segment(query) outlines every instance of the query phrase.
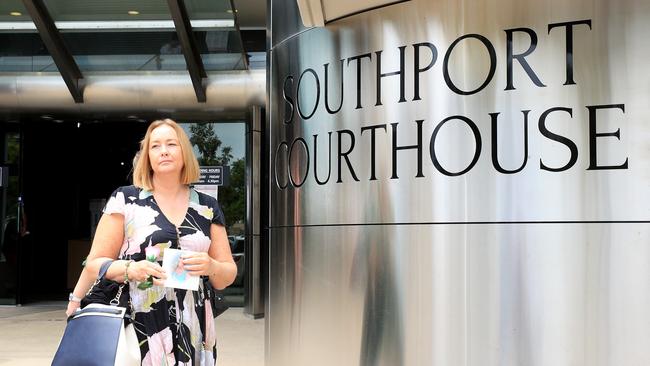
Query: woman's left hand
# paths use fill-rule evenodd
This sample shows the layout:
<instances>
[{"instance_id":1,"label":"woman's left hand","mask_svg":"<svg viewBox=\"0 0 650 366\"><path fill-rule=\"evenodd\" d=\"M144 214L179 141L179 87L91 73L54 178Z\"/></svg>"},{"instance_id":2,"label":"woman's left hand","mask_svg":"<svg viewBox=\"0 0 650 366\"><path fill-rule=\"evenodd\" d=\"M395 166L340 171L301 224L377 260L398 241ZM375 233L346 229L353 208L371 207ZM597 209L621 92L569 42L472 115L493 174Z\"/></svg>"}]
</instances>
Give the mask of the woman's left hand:
<instances>
[{"instance_id":1,"label":"woman's left hand","mask_svg":"<svg viewBox=\"0 0 650 366\"><path fill-rule=\"evenodd\" d=\"M73 301L69 301L68 304L66 311L66 314L68 317L76 312L76 310L80 308L81 304L79 302Z\"/></svg>"},{"instance_id":2,"label":"woman's left hand","mask_svg":"<svg viewBox=\"0 0 650 366\"><path fill-rule=\"evenodd\" d=\"M209 276L214 271L214 267L215 263L214 259L209 256L207 252L196 252L184 255L181 257L183 268L188 271L189 274L193 276Z\"/></svg>"}]
</instances>

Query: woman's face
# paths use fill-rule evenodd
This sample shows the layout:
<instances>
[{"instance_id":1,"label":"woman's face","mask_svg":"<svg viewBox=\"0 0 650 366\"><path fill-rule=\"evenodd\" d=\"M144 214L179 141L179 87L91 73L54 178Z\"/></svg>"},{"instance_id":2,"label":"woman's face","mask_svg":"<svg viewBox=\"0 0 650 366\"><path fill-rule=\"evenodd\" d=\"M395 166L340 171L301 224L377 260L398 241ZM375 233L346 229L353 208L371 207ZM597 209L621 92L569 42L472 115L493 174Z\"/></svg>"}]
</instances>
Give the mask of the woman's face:
<instances>
[{"instance_id":1,"label":"woman's face","mask_svg":"<svg viewBox=\"0 0 650 366\"><path fill-rule=\"evenodd\" d=\"M161 125L152 130L149 143L149 149L148 153L151 166L155 174L180 173L184 167L183 156L178 137L176 131L171 127L167 125Z\"/></svg>"}]
</instances>

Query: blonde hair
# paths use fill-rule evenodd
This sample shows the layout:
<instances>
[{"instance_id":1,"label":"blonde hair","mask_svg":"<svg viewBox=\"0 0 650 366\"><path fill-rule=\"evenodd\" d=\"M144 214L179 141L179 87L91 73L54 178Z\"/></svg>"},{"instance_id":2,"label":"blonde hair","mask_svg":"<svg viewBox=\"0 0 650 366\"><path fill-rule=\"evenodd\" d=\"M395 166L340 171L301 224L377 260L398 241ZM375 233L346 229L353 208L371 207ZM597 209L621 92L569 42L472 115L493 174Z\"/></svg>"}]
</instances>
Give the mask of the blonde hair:
<instances>
[{"instance_id":1,"label":"blonde hair","mask_svg":"<svg viewBox=\"0 0 650 366\"><path fill-rule=\"evenodd\" d=\"M143 139L140 143L140 148L133 175L133 184L138 187L148 190L153 190L153 171L150 163L149 152L149 147L152 131L156 128L165 125L169 126L174 129L178 137L179 142L183 158L183 168L181 172L180 183L187 185L197 181L200 175L200 171L198 161L194 154L192 146L187 135L178 123L170 119L154 120L149 126Z\"/></svg>"}]
</instances>

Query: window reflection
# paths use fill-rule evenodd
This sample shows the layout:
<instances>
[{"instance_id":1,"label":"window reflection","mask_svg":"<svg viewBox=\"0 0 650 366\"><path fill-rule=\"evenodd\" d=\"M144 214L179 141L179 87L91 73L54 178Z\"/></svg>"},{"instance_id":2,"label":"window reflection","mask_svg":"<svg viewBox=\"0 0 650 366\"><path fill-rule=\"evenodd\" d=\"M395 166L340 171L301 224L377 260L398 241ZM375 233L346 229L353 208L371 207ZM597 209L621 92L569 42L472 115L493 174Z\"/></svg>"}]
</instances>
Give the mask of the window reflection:
<instances>
[{"instance_id":1,"label":"window reflection","mask_svg":"<svg viewBox=\"0 0 650 366\"><path fill-rule=\"evenodd\" d=\"M246 186L245 123L241 122L231 123L200 123L185 123L181 125L189 137L200 165L205 166L222 166L228 168L229 175L224 186L218 187L217 198L226 218L226 223L231 250L238 269L237 276L233 285L226 289L225 294L228 301L234 304L243 305L243 300L245 276L245 244Z\"/></svg>"},{"instance_id":2,"label":"window reflection","mask_svg":"<svg viewBox=\"0 0 650 366\"><path fill-rule=\"evenodd\" d=\"M162 32L104 32L62 33L63 38L81 71L181 71L186 70L186 63L176 34L173 30ZM0 72L57 72L57 67L37 33L24 33L16 34L0 33L0 44L7 45L0 50ZM202 31L194 33L202 57L205 69L209 71L244 69L238 32L232 31Z\"/></svg>"}]
</instances>

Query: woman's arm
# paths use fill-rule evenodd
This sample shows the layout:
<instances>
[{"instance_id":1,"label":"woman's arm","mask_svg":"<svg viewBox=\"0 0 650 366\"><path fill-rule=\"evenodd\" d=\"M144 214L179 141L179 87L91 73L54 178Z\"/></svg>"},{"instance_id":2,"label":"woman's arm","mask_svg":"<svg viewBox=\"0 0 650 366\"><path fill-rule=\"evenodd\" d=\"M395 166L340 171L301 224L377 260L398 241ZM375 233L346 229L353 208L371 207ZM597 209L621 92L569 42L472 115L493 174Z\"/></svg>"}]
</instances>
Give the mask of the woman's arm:
<instances>
[{"instance_id":1,"label":"woman's arm","mask_svg":"<svg viewBox=\"0 0 650 366\"><path fill-rule=\"evenodd\" d=\"M104 214L100 219L93 241L91 249L86 261L86 265L83 270L72 294L78 298L83 298L90 288L96 279L100 268L103 263L108 260L114 260L117 258L124 239L124 216L118 213ZM126 278L127 263L128 265L128 279L141 282L146 280L150 274L155 277L153 283L161 287L166 276L158 263L152 263L145 260L140 261L129 264L130 261L124 260L120 260L112 262L106 274L106 278L118 282L124 282ZM68 304L68 312L73 312L79 307L79 303L73 301Z\"/></svg>"},{"instance_id":2,"label":"woman's arm","mask_svg":"<svg viewBox=\"0 0 650 366\"><path fill-rule=\"evenodd\" d=\"M103 214L99 221L88 257L80 281L80 283L82 278L90 279L81 284L82 288L80 290L85 294L88 290L98 275L99 269L104 262L108 260L113 260L117 258L124 239L124 216L118 213L111 214ZM123 276L124 266L123 261L117 261L110 266L106 274L106 278L117 281ZM121 267L122 272L120 277L120 268L117 267ZM78 281L77 286L81 285ZM77 290L75 287L75 295Z\"/></svg>"},{"instance_id":3,"label":"woman's arm","mask_svg":"<svg viewBox=\"0 0 650 366\"><path fill-rule=\"evenodd\" d=\"M117 258L124 239L124 216L120 214L114 213L112 214L104 214L100 220L95 235L90 253L87 260L87 264L85 268L91 276L91 278L96 278L102 263L108 260ZM165 273L160 265L144 259L136 262L125 260L118 260L113 262L108 269L105 277L116 282L126 282L128 269L128 280L142 282L147 280L149 276L153 276L153 284L159 286L163 286L163 281L166 277Z\"/></svg>"},{"instance_id":4,"label":"woman's arm","mask_svg":"<svg viewBox=\"0 0 650 366\"><path fill-rule=\"evenodd\" d=\"M208 274L211 284L217 289L223 289L233 283L237 274L237 267L233 259L225 227L220 225L212 224L211 227L211 244L208 253L212 259L212 270Z\"/></svg>"},{"instance_id":5,"label":"woman's arm","mask_svg":"<svg viewBox=\"0 0 650 366\"><path fill-rule=\"evenodd\" d=\"M123 223L124 217L119 214L104 215L100 218L90 252L86 260L86 264L83 269L72 293L76 299L80 299L84 297L96 279L101 265L104 261L117 258L122 243L123 227ZM68 316L70 315L80 307L80 302L77 300L70 300L66 312Z\"/></svg>"},{"instance_id":6,"label":"woman's arm","mask_svg":"<svg viewBox=\"0 0 650 366\"><path fill-rule=\"evenodd\" d=\"M81 306L80 301L85 295L88 291L95 280L95 277L94 277L86 271L82 270L82 271L73 291L72 294L76 299L74 300L69 300L68 305L66 311L66 315L69 316L71 315Z\"/></svg>"}]
</instances>

